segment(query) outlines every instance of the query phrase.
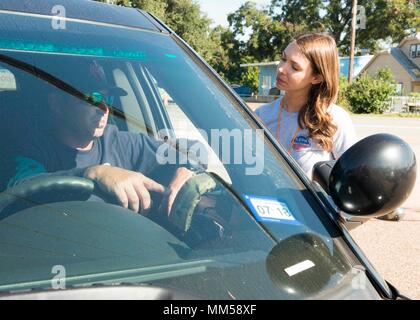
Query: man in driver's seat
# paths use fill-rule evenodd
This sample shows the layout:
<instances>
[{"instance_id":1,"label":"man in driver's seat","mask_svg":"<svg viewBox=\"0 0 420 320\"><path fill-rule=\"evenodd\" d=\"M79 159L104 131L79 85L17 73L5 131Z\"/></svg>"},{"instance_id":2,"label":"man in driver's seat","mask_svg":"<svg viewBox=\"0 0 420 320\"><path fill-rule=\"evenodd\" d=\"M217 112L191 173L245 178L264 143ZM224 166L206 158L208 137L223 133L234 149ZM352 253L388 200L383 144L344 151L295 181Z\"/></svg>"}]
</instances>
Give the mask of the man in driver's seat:
<instances>
[{"instance_id":1,"label":"man in driver's seat","mask_svg":"<svg viewBox=\"0 0 420 320\"><path fill-rule=\"evenodd\" d=\"M94 60L83 73L79 75L80 81L79 85L86 97L86 102L59 89L54 90L48 94L48 110L50 123L43 132L30 139L24 149L25 153L15 158L16 169L8 184L9 187L22 183L41 175L59 175L83 177L93 180L102 191L116 198L120 205L137 212L149 209L151 205L151 192L164 193L167 213L169 213L177 193L185 182L195 174L185 167L178 167L172 170L173 177L169 184L165 186L149 177L150 173L164 167L158 163L156 155L157 149L163 142L154 140L145 135L136 133L119 131L115 125L107 125L110 107L114 97L128 94L121 88L108 84L103 68Z\"/></svg>"}]
</instances>

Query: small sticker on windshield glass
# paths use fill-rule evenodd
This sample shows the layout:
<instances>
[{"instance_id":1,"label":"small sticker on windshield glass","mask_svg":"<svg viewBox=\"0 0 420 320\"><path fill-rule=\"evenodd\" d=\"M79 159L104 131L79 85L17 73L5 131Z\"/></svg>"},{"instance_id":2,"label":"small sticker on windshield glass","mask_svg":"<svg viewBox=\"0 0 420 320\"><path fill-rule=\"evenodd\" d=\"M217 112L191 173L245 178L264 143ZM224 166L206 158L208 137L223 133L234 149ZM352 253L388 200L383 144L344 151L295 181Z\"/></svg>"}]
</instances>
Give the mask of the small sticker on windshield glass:
<instances>
[{"instance_id":1,"label":"small sticker on windshield glass","mask_svg":"<svg viewBox=\"0 0 420 320\"><path fill-rule=\"evenodd\" d=\"M13 74L13 73L6 69L0 69L0 90L16 90L16 80L14 75Z\"/></svg>"},{"instance_id":2,"label":"small sticker on windshield glass","mask_svg":"<svg viewBox=\"0 0 420 320\"><path fill-rule=\"evenodd\" d=\"M274 198L251 196L247 196L246 194L245 199L249 205L258 221L271 222L280 222L282 223L299 225L300 223L295 219L286 203L278 200Z\"/></svg>"},{"instance_id":3,"label":"small sticker on windshield glass","mask_svg":"<svg viewBox=\"0 0 420 320\"><path fill-rule=\"evenodd\" d=\"M304 261L284 269L287 274L291 277L297 274L307 270L315 266L315 264L310 260L306 260Z\"/></svg>"}]
</instances>

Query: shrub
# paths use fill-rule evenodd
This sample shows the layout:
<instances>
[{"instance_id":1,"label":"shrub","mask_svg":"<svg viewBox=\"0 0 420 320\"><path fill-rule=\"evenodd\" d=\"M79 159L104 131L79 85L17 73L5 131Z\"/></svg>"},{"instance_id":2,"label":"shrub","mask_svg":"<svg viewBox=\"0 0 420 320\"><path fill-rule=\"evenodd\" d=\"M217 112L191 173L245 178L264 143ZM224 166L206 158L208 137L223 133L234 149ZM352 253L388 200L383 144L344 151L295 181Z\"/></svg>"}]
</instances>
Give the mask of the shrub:
<instances>
[{"instance_id":1,"label":"shrub","mask_svg":"<svg viewBox=\"0 0 420 320\"><path fill-rule=\"evenodd\" d=\"M349 111L351 111L350 105L348 101L346 96L346 92L348 85L348 81L346 77L344 76L340 76L339 90L336 104L338 105Z\"/></svg>"},{"instance_id":2,"label":"shrub","mask_svg":"<svg viewBox=\"0 0 420 320\"><path fill-rule=\"evenodd\" d=\"M372 77L367 74L364 74L359 77L346 88L345 95L351 107L351 111L355 113L383 113L388 107L388 102L391 96L396 94L395 80L393 80L392 73L387 69L380 69L376 77Z\"/></svg>"},{"instance_id":3,"label":"shrub","mask_svg":"<svg viewBox=\"0 0 420 320\"><path fill-rule=\"evenodd\" d=\"M250 87L252 90L252 92L256 93L258 92L259 76L259 71L257 67L247 67L249 68L245 68L245 69L241 76L241 81L240 81L242 85Z\"/></svg>"}]
</instances>

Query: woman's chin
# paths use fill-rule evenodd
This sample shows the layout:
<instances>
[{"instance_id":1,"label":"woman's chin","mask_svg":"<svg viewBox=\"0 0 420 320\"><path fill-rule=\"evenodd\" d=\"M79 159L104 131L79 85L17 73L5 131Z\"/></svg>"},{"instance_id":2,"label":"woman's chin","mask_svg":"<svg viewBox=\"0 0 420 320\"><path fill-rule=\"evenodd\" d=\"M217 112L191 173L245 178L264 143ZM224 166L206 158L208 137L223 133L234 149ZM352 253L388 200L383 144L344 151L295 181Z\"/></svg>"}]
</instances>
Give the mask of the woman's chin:
<instances>
[{"instance_id":1,"label":"woman's chin","mask_svg":"<svg viewBox=\"0 0 420 320\"><path fill-rule=\"evenodd\" d=\"M286 90L287 88L286 89L286 84L283 82L276 82L276 88L280 90Z\"/></svg>"}]
</instances>

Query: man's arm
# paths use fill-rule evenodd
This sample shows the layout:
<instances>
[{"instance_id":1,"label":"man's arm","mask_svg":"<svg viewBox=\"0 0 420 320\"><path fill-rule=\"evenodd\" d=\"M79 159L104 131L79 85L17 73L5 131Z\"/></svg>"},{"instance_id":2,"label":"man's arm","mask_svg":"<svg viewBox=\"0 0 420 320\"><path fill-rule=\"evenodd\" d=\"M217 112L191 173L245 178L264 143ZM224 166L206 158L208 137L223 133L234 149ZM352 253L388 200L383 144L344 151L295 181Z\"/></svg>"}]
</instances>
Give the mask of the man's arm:
<instances>
[{"instance_id":1,"label":"man's arm","mask_svg":"<svg viewBox=\"0 0 420 320\"><path fill-rule=\"evenodd\" d=\"M153 191L161 193L165 193L165 188L151 179L139 173L124 169L107 165L96 165L86 168L77 168L52 172L46 172L45 167L38 162L30 158L24 157L18 157L15 159L16 165L16 169L13 176L7 183L8 188L28 183L40 177L53 176L71 176L88 178L94 181L102 191L115 196L121 206L128 208L136 212L149 209L151 204L149 191Z\"/></svg>"},{"instance_id":2,"label":"man's arm","mask_svg":"<svg viewBox=\"0 0 420 320\"><path fill-rule=\"evenodd\" d=\"M158 148L166 142L155 140L143 135L122 132L111 128L103 138L104 157L100 159L102 163L110 163L114 165L94 164L88 167L48 172L43 164L28 157L16 157L16 170L7 184L10 187L24 183L41 176L74 176L87 178L93 180L102 191L115 196L121 205L134 211L150 209L150 191L165 193L166 201L169 212L176 195L182 186L194 173L190 170L193 166L187 164L188 168L175 164L162 165L158 163L157 156ZM161 182L162 175L173 178L168 184L167 189L151 178L152 171L159 172L157 181ZM51 161L50 157L46 155L45 160ZM171 168L165 171L164 168Z\"/></svg>"},{"instance_id":3,"label":"man's arm","mask_svg":"<svg viewBox=\"0 0 420 320\"><path fill-rule=\"evenodd\" d=\"M36 178L43 176L72 176L83 177L85 169L83 168L76 168L67 170L63 170L54 172L47 172L43 164L31 158L22 156L17 156L12 160L14 163L15 169L10 178L7 182L6 186L9 188L16 186Z\"/></svg>"}]
</instances>

